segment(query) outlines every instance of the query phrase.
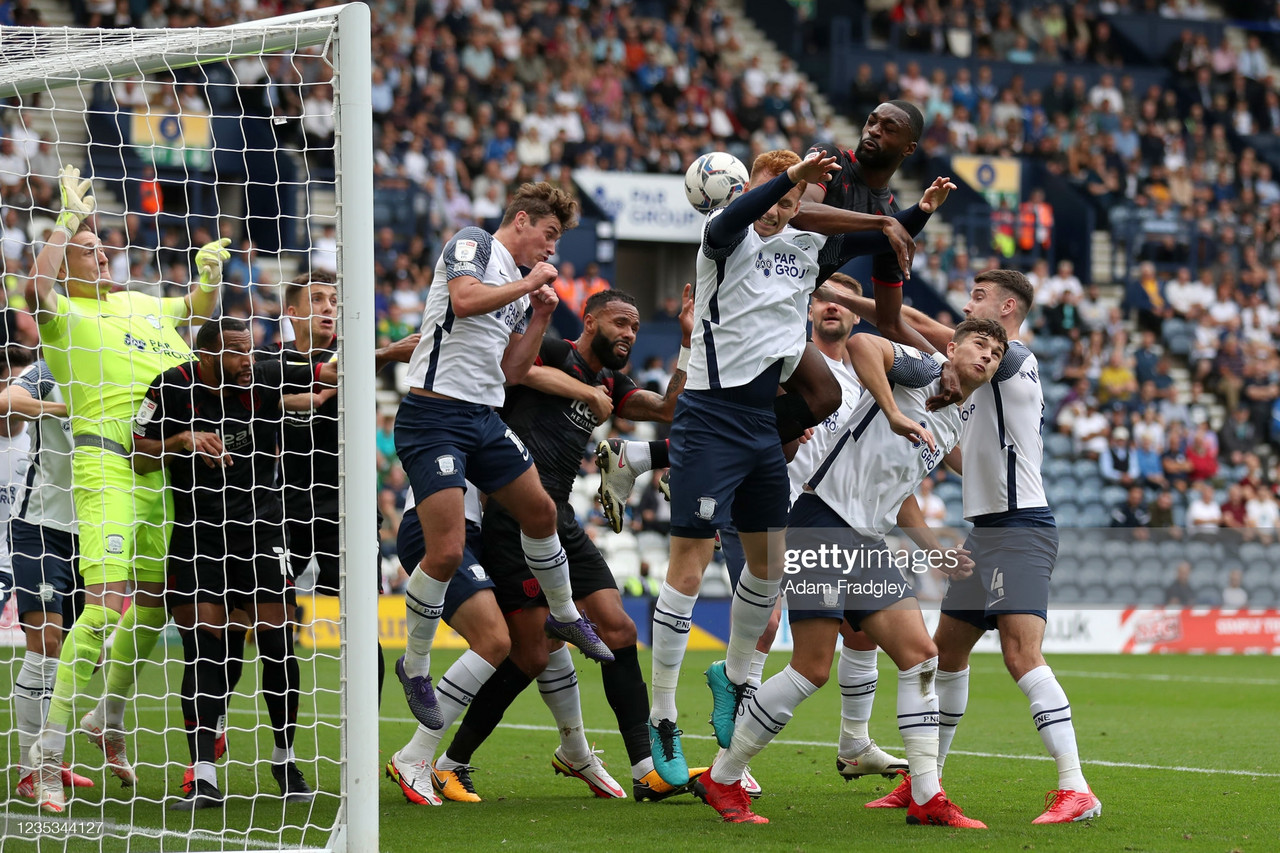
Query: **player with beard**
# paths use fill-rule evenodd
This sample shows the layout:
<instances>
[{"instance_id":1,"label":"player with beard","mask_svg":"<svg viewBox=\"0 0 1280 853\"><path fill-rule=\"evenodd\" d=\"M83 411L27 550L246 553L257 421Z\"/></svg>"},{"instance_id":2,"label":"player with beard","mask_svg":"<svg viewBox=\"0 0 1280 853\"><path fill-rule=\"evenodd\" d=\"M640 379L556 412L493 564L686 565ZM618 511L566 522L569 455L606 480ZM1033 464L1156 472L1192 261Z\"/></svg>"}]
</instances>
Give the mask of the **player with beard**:
<instances>
[{"instance_id":1,"label":"player with beard","mask_svg":"<svg viewBox=\"0 0 1280 853\"><path fill-rule=\"evenodd\" d=\"M881 229L893 250L875 255L873 265L875 321L885 338L934 353L935 347L902 319L902 283L910 274L915 235L929 219L926 214L917 227L906 228L893 217L900 211L888 184L904 160L914 152L923 129L923 116L912 103L900 100L883 103L868 117L856 150L842 149L832 141L815 141L808 152L831 151L840 169L824 181L809 183L799 210L790 222L794 228L828 234ZM810 345L773 404L781 442L788 443L836 412L841 402L841 387L816 348ZM600 492L605 513L616 531L621 529L622 512L638 474L666 466L665 449L614 439L607 447L602 443L597 453L602 477ZM939 396L929 404L934 408L952 404L959 398L959 383L952 366L945 365ZM820 266L817 283L822 283L844 263L829 262ZM935 180L935 209L947 198Z\"/></svg>"},{"instance_id":2,"label":"player with beard","mask_svg":"<svg viewBox=\"0 0 1280 853\"><path fill-rule=\"evenodd\" d=\"M229 612L238 606L249 612L263 664L262 690L274 731L272 771L286 802L309 802L313 794L297 766L293 750L300 686L299 668L293 646L286 591L292 582L287 573L283 504L276 476L276 436L286 391L308 394L314 382L332 386L337 378L336 364L284 366L278 361L253 362L251 331L242 320L227 316L203 324L196 337L197 360L168 369L153 379L134 420L134 468L143 475L168 467L174 495L175 525L168 555L169 587L165 596L177 623L190 629L184 633L185 668L181 701L196 781L173 809L190 810L222 806L213 764L218 721L226 713Z\"/></svg>"},{"instance_id":3,"label":"player with beard","mask_svg":"<svg viewBox=\"0 0 1280 853\"><path fill-rule=\"evenodd\" d=\"M501 415L531 453L545 487L557 504L558 534L568 554L571 585L576 605L594 619L599 634L615 657L601 666L605 695L615 714L632 766L633 792L637 799L664 799L685 787L664 783L653 769L647 724L649 708L647 690L638 659L636 627L624 609L616 581L601 554L583 530L568 499L580 465L583 446L602 419L587 403L590 393L608 397L615 415L631 420L669 422L685 378L684 370L676 370L664 395L641 389L622 370L627 364L639 327L639 313L632 297L614 289L592 295L584 307L584 330L576 342L544 338L537 364L581 383L585 393L576 401L534 377L510 391ZM566 647L548 640L543 629L548 608L535 579L519 556L519 525L493 497L486 507L483 526L486 567L495 581L498 602L507 617L512 639L512 653L476 696L452 744L435 766L438 773L467 767L474 752L495 727L518 694L536 677L545 700L551 705L561 693L576 703L576 676ZM590 773L593 756L584 737L579 740L576 754L566 754L571 745L563 743L551 760L555 772L583 779L599 797L624 797L621 788L594 784ZM686 345L692 329L691 287L686 287L681 323Z\"/></svg>"}]
</instances>

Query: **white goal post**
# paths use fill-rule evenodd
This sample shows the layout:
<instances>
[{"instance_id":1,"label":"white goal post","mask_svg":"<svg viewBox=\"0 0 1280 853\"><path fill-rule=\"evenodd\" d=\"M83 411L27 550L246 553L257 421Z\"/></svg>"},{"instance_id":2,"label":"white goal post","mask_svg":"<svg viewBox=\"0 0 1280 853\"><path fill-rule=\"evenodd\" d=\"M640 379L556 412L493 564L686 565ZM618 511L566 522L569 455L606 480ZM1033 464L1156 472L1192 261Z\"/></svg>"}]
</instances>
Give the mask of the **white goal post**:
<instances>
[{"instance_id":1,"label":"white goal post","mask_svg":"<svg viewBox=\"0 0 1280 853\"><path fill-rule=\"evenodd\" d=\"M316 684L340 699L339 757L334 759L341 781L335 820L324 848L316 847L327 828L309 824L306 848L365 853L378 849L378 673L369 664L378 653L377 592L369 575L369 556L376 540L375 370L373 141L371 99L370 11L359 2L217 28L180 30L103 30L9 27L0 29L0 99L16 99L26 112L71 113L47 119L53 124L75 121L75 106L50 105L55 91L73 89L71 101L84 101L84 127L90 122L86 94L94 84L112 84L176 70L309 50L332 68L333 105L332 179L334 213L314 217L310 201L299 202L300 212L280 211L279 230L308 231L315 220L335 225L338 287L340 524L340 684ZM285 836L229 834L197 830L185 833L158 810L155 826L131 805L131 819L141 850L162 837L186 836L194 849L263 849L275 845L297 849ZM88 141L55 139L57 158L77 165L88 178ZM276 250L306 267L309 238L292 245L284 237ZM70 834L64 844L66 850L102 849L102 837ZM100 214L124 216L129 208L113 201L95 180ZM217 169L210 166L191 182L208 184L217 196ZM313 172L306 166L296 194L307 195ZM10 829L19 807L12 798L4 806ZM301 715L322 716L304 694ZM256 666L245 663L244 682L256 682ZM224 217L223 197L218 195L213 219ZM220 152L208 151L210 163Z\"/></svg>"}]
</instances>

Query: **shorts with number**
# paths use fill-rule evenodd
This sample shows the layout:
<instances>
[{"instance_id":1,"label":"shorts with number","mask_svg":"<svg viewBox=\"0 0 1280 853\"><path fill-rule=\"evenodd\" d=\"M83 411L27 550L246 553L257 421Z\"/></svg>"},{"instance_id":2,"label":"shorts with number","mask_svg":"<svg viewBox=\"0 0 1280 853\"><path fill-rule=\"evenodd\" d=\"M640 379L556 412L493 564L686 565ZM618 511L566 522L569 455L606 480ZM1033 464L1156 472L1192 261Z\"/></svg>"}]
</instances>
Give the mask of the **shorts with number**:
<instances>
[{"instance_id":1,"label":"shorts with number","mask_svg":"<svg viewBox=\"0 0 1280 853\"><path fill-rule=\"evenodd\" d=\"M75 448L73 459L73 495L77 517L80 549L79 569L86 585L128 580L163 583L166 576L166 561L173 517L173 499L163 470L144 475L135 474L128 459L109 451L91 447Z\"/></svg>"},{"instance_id":2,"label":"shorts with number","mask_svg":"<svg viewBox=\"0 0 1280 853\"><path fill-rule=\"evenodd\" d=\"M857 566L802 567L797 571L786 570L782 583L782 592L787 595L789 621L793 623L814 618L845 619L856 631L867 617L909 598L915 598L914 589L882 539L864 536L850 527L839 514L813 493L805 493L798 497L791 510L786 546L788 554L834 545L845 551L859 551ZM820 586L822 593L796 592L792 584L806 582Z\"/></svg>"},{"instance_id":3,"label":"shorts with number","mask_svg":"<svg viewBox=\"0 0 1280 853\"><path fill-rule=\"evenodd\" d=\"M481 562L482 546L481 526L467 520L466 544L463 551L462 562L446 589L442 618L451 625L454 614L470 598L483 590L496 588L493 579L488 576ZM420 521L414 508L407 506L397 533L397 557L405 572L411 574L417 570L426 551Z\"/></svg>"},{"instance_id":4,"label":"shorts with number","mask_svg":"<svg viewBox=\"0 0 1280 853\"><path fill-rule=\"evenodd\" d=\"M75 613L74 600L77 587L75 570L77 547L75 534L29 523L20 519L13 519L10 525L10 550L16 589L16 611L19 615L30 612L46 612L62 615L64 627L69 627L74 620Z\"/></svg>"},{"instance_id":5,"label":"shorts with number","mask_svg":"<svg viewBox=\"0 0 1280 853\"><path fill-rule=\"evenodd\" d=\"M285 603L287 594L293 590L293 581L289 573L285 534L282 522L258 522L251 523L229 522L221 526L199 525L195 532L187 525L176 525L171 545L166 603L170 609L183 604L206 602L220 604L230 609L250 603Z\"/></svg>"},{"instance_id":6,"label":"shorts with number","mask_svg":"<svg viewBox=\"0 0 1280 853\"><path fill-rule=\"evenodd\" d=\"M686 538L709 538L732 522L739 532L762 532L786 526L790 489L788 474L772 409L761 409L709 397L696 391L685 391L679 397L670 435L671 533Z\"/></svg>"},{"instance_id":7,"label":"shorts with number","mask_svg":"<svg viewBox=\"0 0 1280 853\"><path fill-rule=\"evenodd\" d=\"M1058 554L1059 536L1052 513L1046 506L978 517L964 545L976 565L970 578L951 582L941 605L941 612L984 630L996 630L1000 614L1031 614L1047 619L1050 579Z\"/></svg>"},{"instance_id":8,"label":"shorts with number","mask_svg":"<svg viewBox=\"0 0 1280 853\"><path fill-rule=\"evenodd\" d=\"M529 608L549 606L539 584L524 559L519 526L513 517L494 501L490 501L483 518L484 549L486 565L495 581L495 594L502 613L510 613ZM569 577L573 598L579 600L601 590L619 588L604 558L578 522L571 504L557 502L557 533L568 560Z\"/></svg>"},{"instance_id":9,"label":"shorts with number","mask_svg":"<svg viewBox=\"0 0 1280 853\"><path fill-rule=\"evenodd\" d=\"M530 455L520 440L490 407L461 401L432 398L410 393L404 397L397 414L394 433L397 454L419 501L447 488L465 488L464 480L469 480L483 492L489 494L512 482L533 466Z\"/></svg>"}]
</instances>

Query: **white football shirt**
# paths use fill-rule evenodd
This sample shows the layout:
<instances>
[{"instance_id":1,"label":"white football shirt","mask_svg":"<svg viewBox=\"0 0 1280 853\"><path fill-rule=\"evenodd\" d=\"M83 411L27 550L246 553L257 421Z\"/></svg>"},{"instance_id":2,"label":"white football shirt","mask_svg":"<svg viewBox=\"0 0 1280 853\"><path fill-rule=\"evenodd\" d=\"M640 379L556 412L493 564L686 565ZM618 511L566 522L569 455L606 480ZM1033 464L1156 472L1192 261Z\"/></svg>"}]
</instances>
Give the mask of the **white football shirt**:
<instances>
[{"instance_id":1,"label":"white football shirt","mask_svg":"<svg viewBox=\"0 0 1280 853\"><path fill-rule=\"evenodd\" d=\"M836 361L823 354L829 368L841 386L842 396L840 407L815 428L813 438L799 446L795 456L788 466L792 505L803 491L803 487L825 457L831 447L839 437L853 410L863 393L863 389L851 365Z\"/></svg>"},{"instance_id":2,"label":"white football shirt","mask_svg":"<svg viewBox=\"0 0 1280 853\"><path fill-rule=\"evenodd\" d=\"M490 286L499 286L522 277L514 259L507 249L489 233L475 227L462 228L449 242L437 263L423 312L422 337L411 358L407 376L409 385L459 400L497 407L503 405L505 378L500 364L513 333L524 334L532 304L527 294L490 313L461 318L454 315L447 283L455 277L471 276Z\"/></svg>"},{"instance_id":3,"label":"white football shirt","mask_svg":"<svg viewBox=\"0 0 1280 853\"><path fill-rule=\"evenodd\" d=\"M5 527L0 533L0 571L11 575L11 556L9 544L8 524L12 516L19 489L27 470L30 445L30 431L24 424L22 431L14 436L0 437L0 522Z\"/></svg>"},{"instance_id":4,"label":"white football shirt","mask_svg":"<svg viewBox=\"0 0 1280 853\"><path fill-rule=\"evenodd\" d=\"M772 237L762 238L751 225L745 229L732 247L714 248L707 246L706 229L724 209L709 215L697 261L697 275L691 355L687 372L686 388L696 390L731 388L747 385L775 361L784 360L782 379L788 379L805 347L808 299L815 287L820 252L827 242L827 237L787 227Z\"/></svg>"},{"instance_id":5,"label":"white football shirt","mask_svg":"<svg viewBox=\"0 0 1280 853\"><path fill-rule=\"evenodd\" d=\"M914 348L894 343L894 363L889 372L896 404L904 414L920 423L934 435L936 446L932 452L924 443L914 443L894 433L873 396L865 392L854 407L840 435L807 482L810 489L861 535L879 540L895 527L898 509L949 451L960 442L961 410L955 404L935 413L927 411L927 400L939 392L942 355L927 356Z\"/></svg>"},{"instance_id":6,"label":"white football shirt","mask_svg":"<svg viewBox=\"0 0 1280 853\"><path fill-rule=\"evenodd\" d=\"M67 418L42 417L36 422L30 448L30 463L15 497L13 515L28 523L74 534L77 530L72 487L71 459L73 450L70 422ZM27 368L15 381L36 399L48 402L64 402L61 390L44 360L39 360Z\"/></svg>"},{"instance_id":7,"label":"white football shirt","mask_svg":"<svg viewBox=\"0 0 1280 853\"><path fill-rule=\"evenodd\" d=\"M1042 435L1044 400L1036 358L1022 342L1010 341L1005 355L992 381L976 390L962 408L965 416L960 445L963 468L962 491L964 514L967 519L1020 509L1041 508L1048 506L1042 479L1043 444Z\"/></svg>"}]
</instances>

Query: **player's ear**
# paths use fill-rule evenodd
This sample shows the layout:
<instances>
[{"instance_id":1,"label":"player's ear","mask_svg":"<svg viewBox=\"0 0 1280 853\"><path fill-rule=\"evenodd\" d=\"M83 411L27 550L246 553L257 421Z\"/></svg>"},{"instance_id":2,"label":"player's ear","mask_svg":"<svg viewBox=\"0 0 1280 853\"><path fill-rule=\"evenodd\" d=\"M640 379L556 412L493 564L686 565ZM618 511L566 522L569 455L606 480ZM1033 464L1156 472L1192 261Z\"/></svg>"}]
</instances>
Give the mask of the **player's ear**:
<instances>
[{"instance_id":1,"label":"player's ear","mask_svg":"<svg viewBox=\"0 0 1280 853\"><path fill-rule=\"evenodd\" d=\"M956 340L951 340L953 341L948 342L946 349L946 355L948 359L952 358L957 346Z\"/></svg>"},{"instance_id":2,"label":"player's ear","mask_svg":"<svg viewBox=\"0 0 1280 853\"><path fill-rule=\"evenodd\" d=\"M909 156L914 153L918 146L918 142L911 142L904 150L904 158Z\"/></svg>"}]
</instances>

